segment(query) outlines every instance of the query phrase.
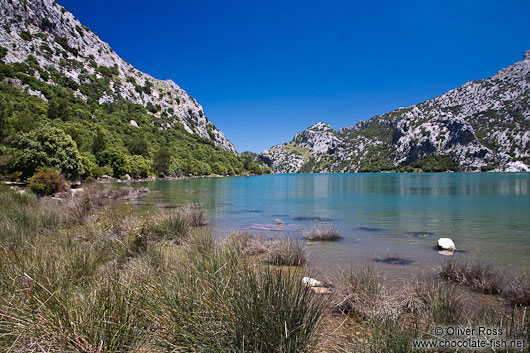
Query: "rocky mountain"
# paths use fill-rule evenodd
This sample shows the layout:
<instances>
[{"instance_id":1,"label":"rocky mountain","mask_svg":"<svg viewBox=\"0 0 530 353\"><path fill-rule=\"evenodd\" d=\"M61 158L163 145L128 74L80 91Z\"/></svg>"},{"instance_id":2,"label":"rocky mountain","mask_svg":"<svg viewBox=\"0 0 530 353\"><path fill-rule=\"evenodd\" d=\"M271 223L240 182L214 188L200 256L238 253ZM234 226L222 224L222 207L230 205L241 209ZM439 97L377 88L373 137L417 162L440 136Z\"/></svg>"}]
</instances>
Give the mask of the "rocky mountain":
<instances>
[{"instance_id":1,"label":"rocky mountain","mask_svg":"<svg viewBox=\"0 0 530 353\"><path fill-rule=\"evenodd\" d=\"M124 100L146 107L153 118L149 123L161 130L174 128L176 124L181 124L186 131L211 140L225 150L236 153L235 148L207 118L201 105L174 82L170 80L158 80L138 70L118 56L108 44L104 42L93 32L82 24L70 13L53 0L1 0L0 5L0 47L3 51L3 60L6 64L23 63L35 64L41 69L33 76L38 80L55 86L54 74L58 72L66 78L66 84L75 91L75 95L86 101L98 103L113 102ZM14 83L30 94L46 100L46 94L20 80ZM99 82L103 82L96 91L88 88ZM131 120L130 124L135 127L142 123Z\"/></svg>"},{"instance_id":2,"label":"rocky mountain","mask_svg":"<svg viewBox=\"0 0 530 353\"><path fill-rule=\"evenodd\" d=\"M523 60L497 72L493 77L467 83L442 95L410 107L397 109L393 111L336 131L327 124L318 123L295 135L291 142L271 147L256 157L277 172L287 173L298 172L363 172L386 171L444 171L448 170L471 171L530 171L530 51L526 51Z\"/></svg>"}]
</instances>

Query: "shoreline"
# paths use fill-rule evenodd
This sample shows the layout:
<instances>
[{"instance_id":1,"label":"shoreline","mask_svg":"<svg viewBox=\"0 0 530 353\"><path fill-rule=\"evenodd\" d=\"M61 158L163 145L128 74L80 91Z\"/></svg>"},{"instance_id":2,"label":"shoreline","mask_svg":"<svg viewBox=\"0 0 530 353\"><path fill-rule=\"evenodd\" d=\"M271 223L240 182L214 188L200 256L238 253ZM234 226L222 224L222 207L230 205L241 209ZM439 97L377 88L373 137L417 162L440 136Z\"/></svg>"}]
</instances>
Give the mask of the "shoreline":
<instances>
[{"instance_id":1,"label":"shoreline","mask_svg":"<svg viewBox=\"0 0 530 353\"><path fill-rule=\"evenodd\" d=\"M108 184L131 183L148 182L163 181L182 180L210 178L241 177L271 175L364 175L382 175L395 174L406 175L415 174L419 175L432 174L479 174L483 173L494 174L525 174L530 173L530 171L499 170L479 171L452 171L430 172L425 172L421 171L415 172L384 171L374 172L318 172L296 173L279 173L273 172L266 174L249 174L227 175L203 175L193 176L195 175L183 176L159 177L152 176L144 178L138 178L122 179L110 177L102 177L89 182L81 181L66 183L72 188L77 188L83 185L89 185L93 183L100 184ZM24 187L28 185L30 181L11 180L0 180L0 184L17 187ZM9 177L3 176L6 179Z\"/></svg>"}]
</instances>

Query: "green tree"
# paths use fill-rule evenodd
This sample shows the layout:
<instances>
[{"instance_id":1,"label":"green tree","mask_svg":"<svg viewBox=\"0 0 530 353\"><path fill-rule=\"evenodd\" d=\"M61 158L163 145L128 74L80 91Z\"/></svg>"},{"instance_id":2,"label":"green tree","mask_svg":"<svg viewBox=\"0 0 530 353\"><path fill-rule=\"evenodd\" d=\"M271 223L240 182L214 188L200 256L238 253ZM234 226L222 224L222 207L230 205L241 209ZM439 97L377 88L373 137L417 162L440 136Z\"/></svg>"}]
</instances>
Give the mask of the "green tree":
<instances>
[{"instance_id":1,"label":"green tree","mask_svg":"<svg viewBox=\"0 0 530 353\"><path fill-rule=\"evenodd\" d=\"M95 156L96 155L100 152L106 149L107 141L106 132L102 129L98 129L96 136L93 138L92 145L92 152Z\"/></svg>"},{"instance_id":2,"label":"green tree","mask_svg":"<svg viewBox=\"0 0 530 353\"><path fill-rule=\"evenodd\" d=\"M145 137L140 137L142 138L136 138L129 141L128 145L128 149L131 155L137 155L148 156L149 154L149 143Z\"/></svg>"},{"instance_id":3,"label":"green tree","mask_svg":"<svg viewBox=\"0 0 530 353\"><path fill-rule=\"evenodd\" d=\"M47 117L51 119L60 119L63 121L68 121L73 114L71 104L66 99L62 98L54 98L48 102Z\"/></svg>"},{"instance_id":4,"label":"green tree","mask_svg":"<svg viewBox=\"0 0 530 353\"><path fill-rule=\"evenodd\" d=\"M172 159L171 155L169 151L166 147L161 147L155 155L154 159L153 164L155 170L159 175L166 176L172 174L171 165L172 167Z\"/></svg>"},{"instance_id":5,"label":"green tree","mask_svg":"<svg viewBox=\"0 0 530 353\"><path fill-rule=\"evenodd\" d=\"M129 158L128 162L129 168L129 173L131 177L136 178L143 178L148 177L150 173L152 168L152 162L148 159L147 159L140 155L134 155Z\"/></svg>"},{"instance_id":6,"label":"green tree","mask_svg":"<svg viewBox=\"0 0 530 353\"><path fill-rule=\"evenodd\" d=\"M77 179L84 172L81 158L78 151L76 144L69 135L65 134L64 131L54 127L47 126L43 126L28 133L23 133L14 141L15 155L11 168L14 172L21 172L23 177L28 177L34 175L38 167L43 167L48 166L55 167L69 179Z\"/></svg>"},{"instance_id":7,"label":"green tree","mask_svg":"<svg viewBox=\"0 0 530 353\"><path fill-rule=\"evenodd\" d=\"M123 176L129 172L128 158L124 152L114 147L110 147L99 153L96 157L97 161L100 166L109 165L112 169L114 177L119 177Z\"/></svg>"},{"instance_id":8,"label":"green tree","mask_svg":"<svg viewBox=\"0 0 530 353\"><path fill-rule=\"evenodd\" d=\"M228 168L220 162L214 162L212 166L212 171L214 174L221 175L225 175L229 174L228 172Z\"/></svg>"},{"instance_id":9,"label":"green tree","mask_svg":"<svg viewBox=\"0 0 530 353\"><path fill-rule=\"evenodd\" d=\"M0 140L2 140L7 134L7 123L13 112L13 108L12 104L4 98L0 96Z\"/></svg>"}]
</instances>

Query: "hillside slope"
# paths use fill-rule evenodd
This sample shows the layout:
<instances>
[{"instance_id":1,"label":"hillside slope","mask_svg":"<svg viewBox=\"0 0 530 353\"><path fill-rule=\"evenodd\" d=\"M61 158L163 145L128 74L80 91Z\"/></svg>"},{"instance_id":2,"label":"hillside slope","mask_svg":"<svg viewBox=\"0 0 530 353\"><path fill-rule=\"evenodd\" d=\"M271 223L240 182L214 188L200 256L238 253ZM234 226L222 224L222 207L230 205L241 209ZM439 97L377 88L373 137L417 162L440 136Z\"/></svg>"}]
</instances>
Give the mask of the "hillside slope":
<instances>
[{"instance_id":1,"label":"hillside slope","mask_svg":"<svg viewBox=\"0 0 530 353\"><path fill-rule=\"evenodd\" d=\"M234 146L209 121L204 115L202 107L189 95L174 82L170 80L158 80L145 73L141 72L122 59L90 29L84 26L70 13L53 0L13 0L1 2L0 7L2 14L0 21L0 45L8 50L3 59L5 63L24 62L30 56L34 57L40 66L48 73L54 68L79 85L75 93L80 97L98 102L115 102L122 99L148 107L156 118L155 123L162 128L170 128L177 122L181 123L187 131L212 140L218 145L229 151L235 152ZM108 78L108 86L93 96L89 93L85 86L103 78ZM39 92L28 92L44 98ZM51 82L40 77L45 82Z\"/></svg>"},{"instance_id":2,"label":"hillside slope","mask_svg":"<svg viewBox=\"0 0 530 353\"><path fill-rule=\"evenodd\" d=\"M52 0L8 0L0 2L0 120L2 130L0 136L0 167L13 173L21 172L26 178L38 167L51 162L42 158L24 171L20 170L21 159L30 160L19 139L20 133L38 135L50 127L56 128L72 138L84 163L80 176L97 176L103 172L96 167L111 167L115 176L138 174L136 169L141 167L142 175L154 173L165 175L188 174L234 174L266 171L258 164L238 155L236 149L208 119L198 102L171 80L162 81L138 70L122 59L92 31L83 25L68 11Z\"/></svg>"},{"instance_id":3,"label":"hillside slope","mask_svg":"<svg viewBox=\"0 0 530 353\"><path fill-rule=\"evenodd\" d=\"M526 51L522 61L501 70L493 77L467 83L442 95L410 107L397 109L393 111L336 131L327 124L318 123L297 134L290 143L274 146L257 155L260 160L277 172L347 172L402 171L435 171L458 170L462 171L485 170L528 171L530 163L530 51Z\"/></svg>"}]
</instances>

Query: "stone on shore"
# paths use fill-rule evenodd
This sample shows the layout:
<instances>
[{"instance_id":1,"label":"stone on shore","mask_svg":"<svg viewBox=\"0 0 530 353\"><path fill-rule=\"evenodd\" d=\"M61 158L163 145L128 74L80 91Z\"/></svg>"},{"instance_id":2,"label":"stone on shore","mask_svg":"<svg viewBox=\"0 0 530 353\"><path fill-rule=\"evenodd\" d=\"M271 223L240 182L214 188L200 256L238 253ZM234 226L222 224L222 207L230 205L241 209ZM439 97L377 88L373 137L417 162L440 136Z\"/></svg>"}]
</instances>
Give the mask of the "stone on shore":
<instances>
[{"instance_id":1,"label":"stone on shore","mask_svg":"<svg viewBox=\"0 0 530 353\"><path fill-rule=\"evenodd\" d=\"M302 279L302 283L308 287L323 287L324 285L322 282L310 277L303 277Z\"/></svg>"},{"instance_id":2,"label":"stone on shore","mask_svg":"<svg viewBox=\"0 0 530 353\"><path fill-rule=\"evenodd\" d=\"M320 287L311 287L310 289L316 294L328 294L332 293L332 289L328 287L324 287L318 286Z\"/></svg>"},{"instance_id":3,"label":"stone on shore","mask_svg":"<svg viewBox=\"0 0 530 353\"><path fill-rule=\"evenodd\" d=\"M454 242L449 238L439 238L437 244L439 249L451 251L457 250L456 249Z\"/></svg>"}]
</instances>

